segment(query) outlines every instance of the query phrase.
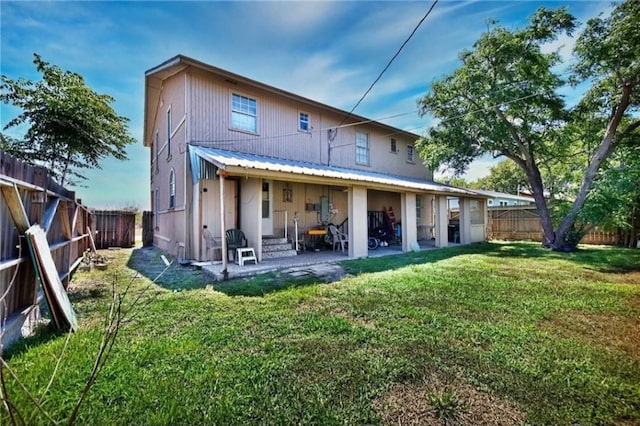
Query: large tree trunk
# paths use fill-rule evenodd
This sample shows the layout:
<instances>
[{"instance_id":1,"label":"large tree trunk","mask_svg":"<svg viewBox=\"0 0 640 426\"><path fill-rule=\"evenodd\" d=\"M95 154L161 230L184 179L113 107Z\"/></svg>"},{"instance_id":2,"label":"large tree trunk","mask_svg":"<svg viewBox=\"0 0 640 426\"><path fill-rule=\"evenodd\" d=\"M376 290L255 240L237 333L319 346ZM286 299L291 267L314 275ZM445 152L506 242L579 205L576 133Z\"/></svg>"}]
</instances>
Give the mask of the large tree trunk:
<instances>
[{"instance_id":1,"label":"large tree trunk","mask_svg":"<svg viewBox=\"0 0 640 426\"><path fill-rule=\"evenodd\" d=\"M604 136L597 150L592 156L590 160L578 194L569 212L564 218L558 227L555 233L555 238L550 247L555 250L564 250L568 248L574 248L577 242L567 241L567 235L574 225L578 214L580 210L584 205L589 191L603 162L609 157L616 145L616 133L619 125L629 104L632 87L629 85L622 86L622 97L612 114Z\"/></svg>"},{"instance_id":2,"label":"large tree trunk","mask_svg":"<svg viewBox=\"0 0 640 426\"><path fill-rule=\"evenodd\" d=\"M535 164L526 164L525 169L529 182L540 219L543 234L542 243L543 247L551 247L555 239L555 234L551 217L545 196L544 195L544 187L539 169Z\"/></svg>"},{"instance_id":3,"label":"large tree trunk","mask_svg":"<svg viewBox=\"0 0 640 426\"><path fill-rule=\"evenodd\" d=\"M633 248L638 248L638 241L640 241L640 197L638 197L635 204L632 208L630 214L631 229L628 232L628 240L626 246Z\"/></svg>"}]
</instances>

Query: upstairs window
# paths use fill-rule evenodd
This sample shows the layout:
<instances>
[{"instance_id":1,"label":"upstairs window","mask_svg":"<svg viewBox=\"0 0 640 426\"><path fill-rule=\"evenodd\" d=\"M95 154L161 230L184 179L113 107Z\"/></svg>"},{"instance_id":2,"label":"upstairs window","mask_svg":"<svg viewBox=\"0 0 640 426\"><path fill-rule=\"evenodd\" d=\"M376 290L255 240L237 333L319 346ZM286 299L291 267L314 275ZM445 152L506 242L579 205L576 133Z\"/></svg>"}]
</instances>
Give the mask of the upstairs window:
<instances>
[{"instance_id":1,"label":"upstairs window","mask_svg":"<svg viewBox=\"0 0 640 426\"><path fill-rule=\"evenodd\" d=\"M415 153L414 148L414 146L410 145L407 148L407 162L411 162L413 163L415 161L414 158Z\"/></svg>"},{"instance_id":2,"label":"upstairs window","mask_svg":"<svg viewBox=\"0 0 640 426\"><path fill-rule=\"evenodd\" d=\"M175 173L174 169L171 169L170 173L169 182L169 208L175 208L175 196L176 186L175 177Z\"/></svg>"},{"instance_id":3,"label":"upstairs window","mask_svg":"<svg viewBox=\"0 0 640 426\"><path fill-rule=\"evenodd\" d=\"M369 135L366 133L356 132L356 163L360 164L369 165Z\"/></svg>"},{"instance_id":4,"label":"upstairs window","mask_svg":"<svg viewBox=\"0 0 640 426\"><path fill-rule=\"evenodd\" d=\"M159 158L159 135L157 130L155 133L154 141L155 157L155 170L156 174L157 174L159 170L159 166L158 162Z\"/></svg>"},{"instance_id":5,"label":"upstairs window","mask_svg":"<svg viewBox=\"0 0 640 426\"><path fill-rule=\"evenodd\" d=\"M255 133L257 133L257 101L254 99L234 93L232 96L232 102L231 125L233 129Z\"/></svg>"},{"instance_id":6,"label":"upstairs window","mask_svg":"<svg viewBox=\"0 0 640 426\"><path fill-rule=\"evenodd\" d=\"M396 139L392 138L390 140L390 152L393 153L397 153L397 143Z\"/></svg>"},{"instance_id":7,"label":"upstairs window","mask_svg":"<svg viewBox=\"0 0 640 426\"><path fill-rule=\"evenodd\" d=\"M160 197L158 188L153 191L154 201L154 217L155 229L159 229L159 214L160 200L159 202Z\"/></svg>"},{"instance_id":8,"label":"upstairs window","mask_svg":"<svg viewBox=\"0 0 640 426\"><path fill-rule=\"evenodd\" d=\"M170 107L167 111L167 158L171 158L171 144L172 124L172 120L171 109Z\"/></svg>"},{"instance_id":9,"label":"upstairs window","mask_svg":"<svg viewBox=\"0 0 640 426\"><path fill-rule=\"evenodd\" d=\"M309 114L304 112L300 112L299 115L299 125L298 130L306 132L310 131L310 118Z\"/></svg>"}]
</instances>

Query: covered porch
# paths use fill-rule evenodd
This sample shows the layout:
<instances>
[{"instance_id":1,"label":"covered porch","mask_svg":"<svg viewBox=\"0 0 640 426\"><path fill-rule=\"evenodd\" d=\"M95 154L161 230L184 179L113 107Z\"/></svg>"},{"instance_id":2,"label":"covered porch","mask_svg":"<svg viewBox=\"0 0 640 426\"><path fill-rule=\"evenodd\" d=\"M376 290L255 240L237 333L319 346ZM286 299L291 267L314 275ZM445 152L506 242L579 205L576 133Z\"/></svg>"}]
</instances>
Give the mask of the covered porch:
<instances>
[{"instance_id":1,"label":"covered porch","mask_svg":"<svg viewBox=\"0 0 640 426\"><path fill-rule=\"evenodd\" d=\"M239 227L246 236L248 246L254 249L258 263L266 262L270 255L263 247L263 239L271 237L283 238L294 250L293 257L281 260L290 264L303 255L320 256L323 246L313 246L312 234L324 236L321 230L317 233L309 231L324 229L328 236L329 224L334 224L345 234L346 242L343 254L341 245L335 255L352 258L371 256L372 252L368 247L369 239L376 229L372 220L376 213L384 213L386 217L376 223L385 226L387 237L394 241L390 249L405 252L422 248L419 240L435 247L446 247L449 243L449 215L447 197L456 196L460 201L459 233L455 243L465 244L484 240L484 236L472 231L472 209L476 217L486 218L484 198L471 191L422 180L386 175L368 171L313 164L196 146L189 146L193 184L188 234L192 235L186 258L205 260L201 234L204 226L219 241L222 270L236 267L229 260L222 230ZM484 218L481 224L474 224L484 230Z\"/></svg>"}]
</instances>

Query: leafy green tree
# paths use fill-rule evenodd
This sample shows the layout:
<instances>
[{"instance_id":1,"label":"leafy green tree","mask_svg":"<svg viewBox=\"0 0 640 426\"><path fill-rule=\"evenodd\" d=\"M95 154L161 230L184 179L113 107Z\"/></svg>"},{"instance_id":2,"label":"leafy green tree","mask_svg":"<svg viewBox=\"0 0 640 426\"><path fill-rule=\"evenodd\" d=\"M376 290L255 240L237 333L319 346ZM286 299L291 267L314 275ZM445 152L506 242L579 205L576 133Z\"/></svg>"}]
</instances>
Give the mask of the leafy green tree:
<instances>
[{"instance_id":1,"label":"leafy green tree","mask_svg":"<svg viewBox=\"0 0 640 426\"><path fill-rule=\"evenodd\" d=\"M25 141L16 139L4 134L0 133L0 151L6 152L14 157L19 158L28 162L33 162L34 159L29 155L30 148L30 144Z\"/></svg>"},{"instance_id":2,"label":"leafy green tree","mask_svg":"<svg viewBox=\"0 0 640 426\"><path fill-rule=\"evenodd\" d=\"M640 2L628 1L617 6L609 17L590 19L576 45L573 83L589 80L591 88L574 111L567 108L557 90L567 83L553 71L562 61L557 53L543 53L540 47L564 33L571 35L575 28L575 18L564 9L553 10L539 9L525 29L511 30L496 26L484 33L471 50L461 53L462 66L450 75L432 83L431 91L418 102L423 114L433 113L441 122L417 143L423 157L432 168L444 163L462 173L472 160L484 154L503 156L511 160L524 171L541 219L544 246L559 250L573 247L577 242L573 230L578 214L584 205L602 164L620 144L634 132L640 124L638 120L623 121L638 108L640 100L637 91L640 73ZM585 163L571 173L581 175L574 200L562 218L554 222L546 199L542 169L550 169L576 154L576 150L586 157ZM576 129L581 129L581 123L575 117L603 118L607 124L597 132L600 136L596 146L588 147L583 140L575 139Z\"/></svg>"},{"instance_id":3,"label":"leafy green tree","mask_svg":"<svg viewBox=\"0 0 640 426\"><path fill-rule=\"evenodd\" d=\"M524 189L528 189L528 182L525 174L513 161L503 160L491 168L488 175L479 179L475 184L475 187L482 188L489 190L513 194L517 194Z\"/></svg>"},{"instance_id":4,"label":"leafy green tree","mask_svg":"<svg viewBox=\"0 0 640 426\"><path fill-rule=\"evenodd\" d=\"M579 216L584 223L592 224L596 223L606 229L615 229L622 230L619 234L619 244L635 248L637 241L640 237L640 144L621 146L612 154L603 168L585 205Z\"/></svg>"},{"instance_id":5,"label":"leafy green tree","mask_svg":"<svg viewBox=\"0 0 640 426\"><path fill-rule=\"evenodd\" d=\"M4 126L4 130L24 124L29 126L23 141L3 138L3 144L7 143L22 159L41 165L49 169L54 177L63 185L68 184L71 176L84 180L80 170L90 168L100 168L100 162L111 155L120 160L126 159L126 145L134 143L135 139L129 135L127 118L117 115L111 105L114 100L111 96L97 93L85 85L84 79L79 74L65 71L42 60L39 55L34 54L34 63L38 72L42 73L42 81L34 82L21 78L14 80L3 74L0 79L0 101L19 107L23 111Z\"/></svg>"},{"instance_id":6,"label":"leafy green tree","mask_svg":"<svg viewBox=\"0 0 640 426\"><path fill-rule=\"evenodd\" d=\"M476 188L473 186L475 182L470 182L463 178L458 176L453 176L455 177L444 177L436 180L440 183L447 184L445 185L450 185L463 188Z\"/></svg>"}]
</instances>

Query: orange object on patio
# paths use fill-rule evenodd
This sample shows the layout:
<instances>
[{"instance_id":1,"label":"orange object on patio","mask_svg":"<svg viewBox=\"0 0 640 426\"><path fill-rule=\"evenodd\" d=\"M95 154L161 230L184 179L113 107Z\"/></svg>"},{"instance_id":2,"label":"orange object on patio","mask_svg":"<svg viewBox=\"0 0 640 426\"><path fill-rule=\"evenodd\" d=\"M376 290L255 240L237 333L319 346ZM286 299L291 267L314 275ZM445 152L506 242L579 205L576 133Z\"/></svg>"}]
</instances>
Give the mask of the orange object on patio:
<instances>
[{"instance_id":1,"label":"orange object on patio","mask_svg":"<svg viewBox=\"0 0 640 426\"><path fill-rule=\"evenodd\" d=\"M327 234L327 230L325 229L311 229L307 231L307 234L310 235L316 236L325 235Z\"/></svg>"}]
</instances>

